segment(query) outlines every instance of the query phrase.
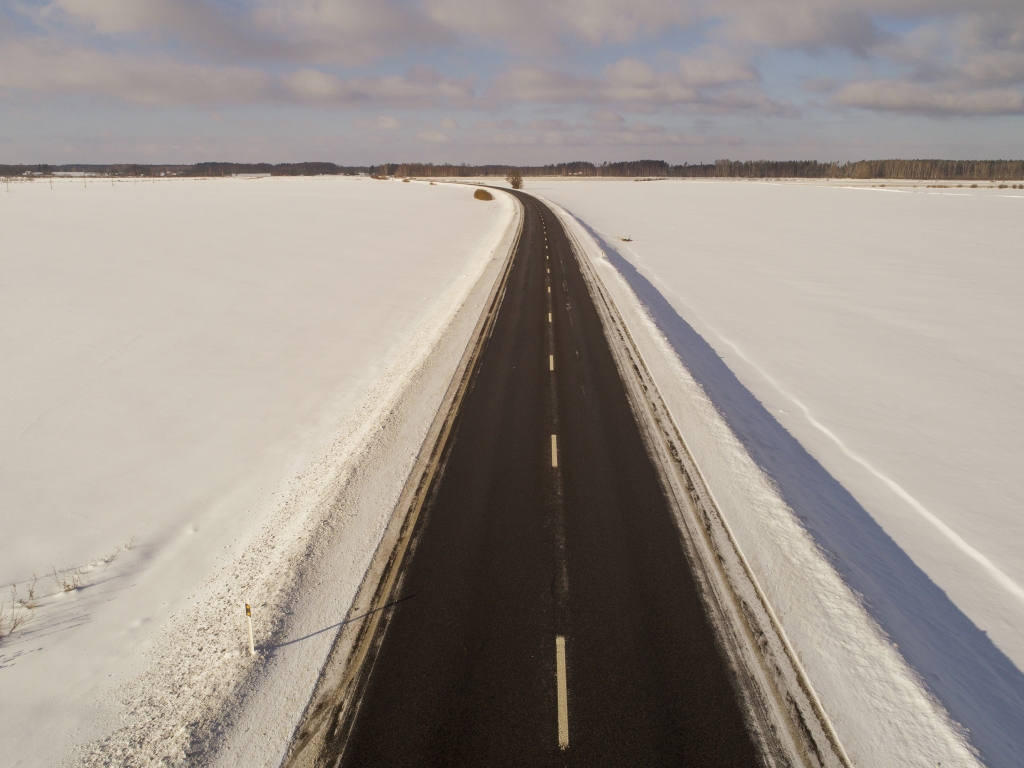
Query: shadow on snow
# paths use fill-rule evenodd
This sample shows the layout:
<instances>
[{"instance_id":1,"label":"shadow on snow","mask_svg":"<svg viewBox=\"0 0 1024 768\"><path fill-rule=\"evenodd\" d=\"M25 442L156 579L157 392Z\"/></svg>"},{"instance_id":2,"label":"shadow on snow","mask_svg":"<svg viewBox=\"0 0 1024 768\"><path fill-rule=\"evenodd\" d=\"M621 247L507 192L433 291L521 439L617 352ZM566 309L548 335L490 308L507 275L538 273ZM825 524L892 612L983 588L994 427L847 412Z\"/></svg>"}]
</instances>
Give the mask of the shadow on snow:
<instances>
[{"instance_id":1,"label":"shadow on snow","mask_svg":"<svg viewBox=\"0 0 1024 768\"><path fill-rule=\"evenodd\" d=\"M989 766L1017 766L1024 743L1024 675L910 558L837 480L793 437L737 378L715 351L635 267L591 229L581 222L640 300L667 341L762 470L776 483L779 491L850 588L861 595L866 609L957 721L969 729L971 740Z\"/></svg>"}]
</instances>

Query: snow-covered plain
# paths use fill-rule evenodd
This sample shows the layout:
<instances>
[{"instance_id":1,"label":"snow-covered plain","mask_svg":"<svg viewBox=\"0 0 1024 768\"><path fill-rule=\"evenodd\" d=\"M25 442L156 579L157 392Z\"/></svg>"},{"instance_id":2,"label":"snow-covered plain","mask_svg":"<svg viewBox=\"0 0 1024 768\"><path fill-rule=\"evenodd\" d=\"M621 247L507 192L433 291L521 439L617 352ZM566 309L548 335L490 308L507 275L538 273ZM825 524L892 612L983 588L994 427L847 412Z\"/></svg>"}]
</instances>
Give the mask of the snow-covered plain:
<instances>
[{"instance_id":1,"label":"snow-covered plain","mask_svg":"<svg viewBox=\"0 0 1024 768\"><path fill-rule=\"evenodd\" d=\"M1024 474L1024 193L1010 189L898 185L732 181L582 181L527 179L526 190L562 205L593 235L607 279L624 283L620 300L638 302L660 344L649 343L645 355L674 357L653 365L670 405L846 743L858 765L963 764L971 761L928 698L936 697L988 765L1020 766L1024 735ZM824 563L843 580L830 586Z\"/></svg>"},{"instance_id":2,"label":"snow-covered plain","mask_svg":"<svg viewBox=\"0 0 1024 768\"><path fill-rule=\"evenodd\" d=\"M255 669L245 650L243 598L255 606L257 643L268 668L292 652L287 708L264 733L262 760L278 759L331 639L361 578L399 490L473 325L455 322L465 302L487 287L516 210L510 198L478 202L465 187L325 177L296 179L17 182L0 195L0 577L8 608L10 584L25 601L33 574L38 575L31 621L0 642L0 754L4 765L53 765L69 760L121 765L180 762L230 725L210 723L211 709L238 702ZM346 558L332 572L331 599L311 606L293 604L295 575L309 558L325 554ZM82 588L63 594L47 573L51 567L81 574ZM365 495L352 499L328 516L343 487ZM401 399L412 380L425 381L408 403ZM383 442L378 433L388 419L399 424Z\"/></svg>"}]
</instances>

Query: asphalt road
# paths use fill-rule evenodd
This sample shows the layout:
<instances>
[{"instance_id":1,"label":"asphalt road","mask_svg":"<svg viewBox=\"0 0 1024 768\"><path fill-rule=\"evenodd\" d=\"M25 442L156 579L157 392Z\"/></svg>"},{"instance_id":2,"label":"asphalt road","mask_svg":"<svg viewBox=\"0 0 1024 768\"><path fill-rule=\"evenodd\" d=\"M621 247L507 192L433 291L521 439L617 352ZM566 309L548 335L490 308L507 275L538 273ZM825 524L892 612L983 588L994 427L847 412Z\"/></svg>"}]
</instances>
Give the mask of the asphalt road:
<instances>
[{"instance_id":1,"label":"asphalt road","mask_svg":"<svg viewBox=\"0 0 1024 768\"><path fill-rule=\"evenodd\" d=\"M759 761L696 590L676 527L635 421L598 316L557 216L529 195L519 195L527 208L523 230L502 305L449 439L446 464L436 477L407 562L400 596L415 595L394 607L345 742L328 745L328 761L348 766L754 766Z\"/></svg>"}]
</instances>

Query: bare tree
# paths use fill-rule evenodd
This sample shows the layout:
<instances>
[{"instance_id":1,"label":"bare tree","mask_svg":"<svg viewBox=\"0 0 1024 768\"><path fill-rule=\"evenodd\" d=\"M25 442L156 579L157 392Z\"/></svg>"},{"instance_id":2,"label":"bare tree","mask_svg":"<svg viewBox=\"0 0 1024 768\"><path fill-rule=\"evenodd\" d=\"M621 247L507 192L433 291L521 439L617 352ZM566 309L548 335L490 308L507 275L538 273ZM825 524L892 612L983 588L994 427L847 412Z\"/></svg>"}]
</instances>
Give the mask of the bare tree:
<instances>
[{"instance_id":1,"label":"bare tree","mask_svg":"<svg viewBox=\"0 0 1024 768\"><path fill-rule=\"evenodd\" d=\"M506 179L514 190L522 189L523 183L523 178L521 172L517 169L513 169L508 172Z\"/></svg>"}]
</instances>

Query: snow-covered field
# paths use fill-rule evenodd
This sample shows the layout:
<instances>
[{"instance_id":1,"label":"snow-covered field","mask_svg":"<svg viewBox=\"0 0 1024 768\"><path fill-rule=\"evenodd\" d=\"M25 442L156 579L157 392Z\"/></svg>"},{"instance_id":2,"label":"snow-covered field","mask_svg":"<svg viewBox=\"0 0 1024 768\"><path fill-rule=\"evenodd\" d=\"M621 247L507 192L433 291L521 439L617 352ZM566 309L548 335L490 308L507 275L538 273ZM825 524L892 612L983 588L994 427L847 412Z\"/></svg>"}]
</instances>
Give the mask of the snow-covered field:
<instances>
[{"instance_id":1,"label":"snow-covered field","mask_svg":"<svg viewBox=\"0 0 1024 768\"><path fill-rule=\"evenodd\" d=\"M644 306L632 323L651 326L645 355L665 357L651 364L670 405L857 765L946 765L971 761L928 697L936 697L990 766L1020 766L1024 745L1024 494L1024 192L1011 189L861 184L734 181L583 181L527 179L526 190L562 205L590 231L606 281L620 283L619 300Z\"/></svg>"},{"instance_id":2,"label":"snow-covered field","mask_svg":"<svg viewBox=\"0 0 1024 768\"><path fill-rule=\"evenodd\" d=\"M368 563L509 245L517 208L508 198L475 202L466 187L337 178L17 182L0 194L0 586L9 625L10 585L23 602L36 573L31 621L0 641L0 754L4 765L173 763L216 746L222 765L276 765ZM1024 191L752 181L528 181L526 190L565 206L621 308L687 440L857 766L970 765L967 738L990 766L1018 766L1024 749L1024 489ZM257 658L247 657L241 599L255 604ZM82 585L64 594L48 570Z\"/></svg>"},{"instance_id":3,"label":"snow-covered field","mask_svg":"<svg viewBox=\"0 0 1024 768\"><path fill-rule=\"evenodd\" d=\"M31 621L0 641L0 759L4 765L56 765L73 754L99 764L144 764L164 756L174 761L231 731L220 715L254 689L282 687L261 727L260 758L272 764L278 758L331 641L359 581L475 321L472 300L488 287L516 210L510 198L480 203L465 187L325 177L292 179L18 182L0 194L0 586L9 611L11 584L24 602L36 574ZM330 599L318 600L315 583L302 586L309 604L295 605L296 586L315 556L331 567ZM247 653L241 600L254 602L257 642L270 684L259 683ZM48 571L81 581L81 588L63 593ZM283 682L273 669L290 669Z\"/></svg>"}]
</instances>

